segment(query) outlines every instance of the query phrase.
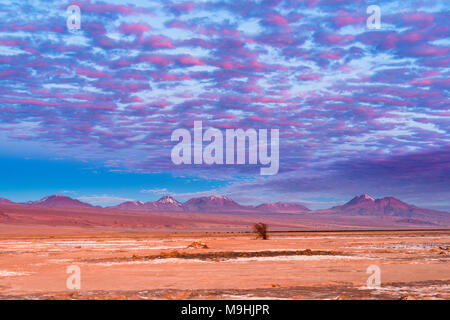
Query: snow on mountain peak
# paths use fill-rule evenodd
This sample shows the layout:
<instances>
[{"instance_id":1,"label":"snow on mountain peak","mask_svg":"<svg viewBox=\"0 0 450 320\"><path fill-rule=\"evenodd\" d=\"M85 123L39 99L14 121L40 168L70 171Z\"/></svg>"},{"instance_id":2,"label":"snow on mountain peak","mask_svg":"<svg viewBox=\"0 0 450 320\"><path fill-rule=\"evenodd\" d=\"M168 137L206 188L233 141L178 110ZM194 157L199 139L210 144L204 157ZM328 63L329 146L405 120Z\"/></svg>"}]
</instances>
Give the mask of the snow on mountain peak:
<instances>
[{"instance_id":1,"label":"snow on mountain peak","mask_svg":"<svg viewBox=\"0 0 450 320\"><path fill-rule=\"evenodd\" d=\"M375 201L375 199L369 195L368 194L364 194L359 197L360 198L368 200Z\"/></svg>"},{"instance_id":2,"label":"snow on mountain peak","mask_svg":"<svg viewBox=\"0 0 450 320\"><path fill-rule=\"evenodd\" d=\"M161 197L157 202L159 203L168 204L176 204L179 202L177 201L172 197L170 196L163 196L165 197Z\"/></svg>"}]
</instances>

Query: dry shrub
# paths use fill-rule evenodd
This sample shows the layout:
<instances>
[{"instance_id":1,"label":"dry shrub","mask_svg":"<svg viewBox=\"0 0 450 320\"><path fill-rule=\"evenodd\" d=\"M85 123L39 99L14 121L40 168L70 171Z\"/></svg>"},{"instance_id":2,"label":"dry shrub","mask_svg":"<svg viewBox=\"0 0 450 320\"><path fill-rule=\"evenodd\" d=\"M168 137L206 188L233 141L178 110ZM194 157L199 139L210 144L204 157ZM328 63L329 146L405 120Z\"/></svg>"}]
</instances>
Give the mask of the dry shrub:
<instances>
[{"instance_id":1,"label":"dry shrub","mask_svg":"<svg viewBox=\"0 0 450 320\"><path fill-rule=\"evenodd\" d=\"M253 225L253 230L256 234L258 239L260 238L264 240L268 239L268 235L267 226L265 223L257 223Z\"/></svg>"},{"instance_id":2,"label":"dry shrub","mask_svg":"<svg viewBox=\"0 0 450 320\"><path fill-rule=\"evenodd\" d=\"M204 243L200 241L196 241L192 242L190 245L189 244L187 248L192 248L196 249L198 248L203 249L207 249L209 248L206 243Z\"/></svg>"},{"instance_id":3,"label":"dry shrub","mask_svg":"<svg viewBox=\"0 0 450 320\"><path fill-rule=\"evenodd\" d=\"M177 250L172 250L170 251L163 251L159 254L162 256L172 258L177 257L183 254Z\"/></svg>"}]
</instances>

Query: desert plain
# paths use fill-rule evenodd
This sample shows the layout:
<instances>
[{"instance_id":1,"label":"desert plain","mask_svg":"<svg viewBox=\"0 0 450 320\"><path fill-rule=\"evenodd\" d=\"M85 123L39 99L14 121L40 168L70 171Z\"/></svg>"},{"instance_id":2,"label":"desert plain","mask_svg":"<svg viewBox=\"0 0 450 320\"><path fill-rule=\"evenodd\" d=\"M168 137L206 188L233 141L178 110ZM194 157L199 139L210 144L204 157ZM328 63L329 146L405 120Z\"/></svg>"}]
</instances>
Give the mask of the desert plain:
<instances>
[{"instance_id":1,"label":"desert plain","mask_svg":"<svg viewBox=\"0 0 450 320\"><path fill-rule=\"evenodd\" d=\"M13 226L5 224L0 227L0 299L450 299L450 230L380 231L339 231L269 232L269 240L256 239L255 234L248 232L220 231L216 232L192 231L129 232L125 233L102 232L97 233L81 232L77 229L59 228L58 234L53 227L41 228L38 235L26 226ZM71 266L77 266L80 271L80 289L67 288L67 280L70 276L66 269ZM380 271L380 287L367 287L368 266L377 266Z\"/></svg>"}]
</instances>

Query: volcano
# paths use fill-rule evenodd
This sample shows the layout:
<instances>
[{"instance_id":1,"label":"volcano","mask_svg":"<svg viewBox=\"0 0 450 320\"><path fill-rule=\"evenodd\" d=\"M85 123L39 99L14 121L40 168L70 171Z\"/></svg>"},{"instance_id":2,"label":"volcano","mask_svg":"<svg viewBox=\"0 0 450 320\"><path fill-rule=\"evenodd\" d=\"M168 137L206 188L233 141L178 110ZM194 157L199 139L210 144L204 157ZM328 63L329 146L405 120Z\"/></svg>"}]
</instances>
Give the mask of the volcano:
<instances>
[{"instance_id":1,"label":"volcano","mask_svg":"<svg viewBox=\"0 0 450 320\"><path fill-rule=\"evenodd\" d=\"M153 211L157 211L162 212L166 211L171 212L178 212L183 211L182 204L170 196L165 196L156 201L151 201L145 203L141 201L128 201L115 206L109 207L113 209L132 210Z\"/></svg>"},{"instance_id":2,"label":"volcano","mask_svg":"<svg viewBox=\"0 0 450 320\"><path fill-rule=\"evenodd\" d=\"M143 206L144 209L150 211L163 211L178 212L183 211L183 209L182 204L170 196L163 196L165 197L161 197L158 201L153 201L145 203Z\"/></svg>"},{"instance_id":3,"label":"volcano","mask_svg":"<svg viewBox=\"0 0 450 320\"><path fill-rule=\"evenodd\" d=\"M207 197L201 197L193 198L182 204L184 211L193 212L249 212L255 209L253 206L244 206L237 203L231 199L225 196L211 196Z\"/></svg>"},{"instance_id":4,"label":"volcano","mask_svg":"<svg viewBox=\"0 0 450 320\"><path fill-rule=\"evenodd\" d=\"M423 208L408 204L394 197L386 197L379 199L375 199L367 194L363 194L353 198L348 202L342 205L333 207L324 211L331 213L350 215L379 216L390 216L408 218L431 218L441 216L447 213Z\"/></svg>"},{"instance_id":5,"label":"volcano","mask_svg":"<svg viewBox=\"0 0 450 320\"><path fill-rule=\"evenodd\" d=\"M75 199L66 196L60 195L53 195L42 198L41 200L35 201L30 201L26 203L26 204L34 206L53 207L77 208L90 208L94 207L91 204L85 203Z\"/></svg>"}]
</instances>

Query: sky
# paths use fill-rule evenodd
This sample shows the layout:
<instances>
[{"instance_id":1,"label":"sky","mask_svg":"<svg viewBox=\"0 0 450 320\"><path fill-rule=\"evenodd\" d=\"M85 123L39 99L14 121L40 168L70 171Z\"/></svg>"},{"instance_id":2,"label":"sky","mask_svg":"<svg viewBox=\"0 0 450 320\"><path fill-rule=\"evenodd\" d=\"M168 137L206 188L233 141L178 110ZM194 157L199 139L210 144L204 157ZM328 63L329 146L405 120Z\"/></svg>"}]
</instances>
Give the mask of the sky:
<instances>
[{"instance_id":1,"label":"sky","mask_svg":"<svg viewBox=\"0 0 450 320\"><path fill-rule=\"evenodd\" d=\"M130 200L151 201L169 194L181 201L198 196L225 195L242 204L282 201L303 203L311 209L325 208L342 203L359 194L367 193L376 198L393 196L417 206L450 211L450 112L449 108L450 64L450 2L445 0L401 1L367 0L295 0L101 1L0 1L0 196L18 202L38 199L51 194L63 194L97 205L107 206ZM172 131L181 128L192 130L195 121L202 121L204 128L279 129L279 174L260 176L260 165L173 164L170 154L176 142L171 141ZM366 11L371 4L380 7L380 29L370 29L366 22L371 14ZM67 25L69 5L80 7L80 29L70 29Z\"/></svg>"}]
</instances>

